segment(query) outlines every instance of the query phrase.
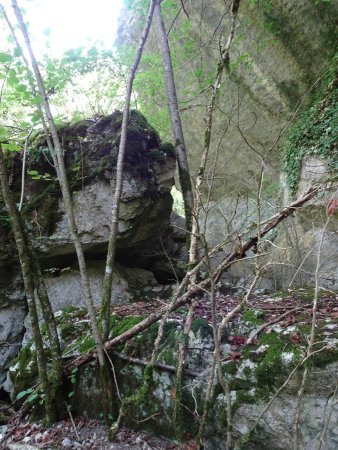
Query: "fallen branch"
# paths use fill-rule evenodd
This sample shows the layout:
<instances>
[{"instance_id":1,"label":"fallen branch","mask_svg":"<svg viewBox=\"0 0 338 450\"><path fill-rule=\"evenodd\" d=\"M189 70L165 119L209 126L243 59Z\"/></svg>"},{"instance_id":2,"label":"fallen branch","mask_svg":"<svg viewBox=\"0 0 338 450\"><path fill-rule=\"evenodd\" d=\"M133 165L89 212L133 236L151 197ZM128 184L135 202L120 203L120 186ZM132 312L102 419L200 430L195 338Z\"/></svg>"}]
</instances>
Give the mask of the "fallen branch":
<instances>
[{"instance_id":1,"label":"fallen branch","mask_svg":"<svg viewBox=\"0 0 338 450\"><path fill-rule=\"evenodd\" d=\"M211 278L208 277L197 285L193 286L184 294L179 297L170 304L151 314L132 328L104 344L105 351L110 351L119 345L123 344L143 331L162 318L165 313L170 313L187 304L205 289L209 288L211 283ZM261 238L310 200L319 192L319 188L310 188L303 196L284 208L279 212L266 221L260 233ZM217 283L222 275L233 263L242 259L245 255L247 251L257 243L258 236L256 235L244 242L240 250L237 249L222 260L215 272L214 277L214 282ZM89 352L68 363L65 367L65 373L69 374L74 367L79 367L96 359L95 352Z\"/></svg>"},{"instance_id":2,"label":"fallen branch","mask_svg":"<svg viewBox=\"0 0 338 450\"><path fill-rule=\"evenodd\" d=\"M145 366L145 367L149 365L149 362L144 360L132 357L127 356L117 352L113 352L113 355L123 360L131 363L134 364ZM161 363L155 362L153 365L153 367L161 370L169 372L176 373L176 367ZM200 373L189 369L185 369L184 373L189 376L194 377L196 377L200 375Z\"/></svg>"}]
</instances>

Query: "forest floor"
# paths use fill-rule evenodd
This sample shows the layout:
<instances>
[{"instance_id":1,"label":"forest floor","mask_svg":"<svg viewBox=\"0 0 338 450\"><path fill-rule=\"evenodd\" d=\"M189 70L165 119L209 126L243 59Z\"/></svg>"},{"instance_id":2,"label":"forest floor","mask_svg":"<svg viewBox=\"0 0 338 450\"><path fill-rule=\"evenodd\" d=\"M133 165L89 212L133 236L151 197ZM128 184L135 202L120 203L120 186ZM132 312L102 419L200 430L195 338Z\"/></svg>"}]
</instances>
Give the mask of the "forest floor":
<instances>
[{"instance_id":1,"label":"forest floor","mask_svg":"<svg viewBox=\"0 0 338 450\"><path fill-rule=\"evenodd\" d=\"M28 417L21 418L20 412L15 412L10 405L6 405L0 402L0 418L6 418L0 422L0 450L70 449L97 450L107 450L111 449L122 450L180 450L191 450L195 449L193 441L182 445L156 437L146 432L136 432L122 428L116 436L114 442L109 441L108 434L108 428L99 421L79 417L56 423L51 428L45 428L39 424L28 422ZM246 311L238 315L237 320L245 320L245 315L248 311L258 312L263 319L255 328L256 336L260 333L269 333L273 329L288 330L290 339L294 344L307 345L307 339L298 332L295 325L300 324L311 325L312 317L313 290L299 289L285 291L273 294L259 294L253 295L246 306ZM338 342L338 296L332 291L321 291L318 301L317 316L317 324L324 324L323 332L326 340ZM150 303L141 301L133 304L116 305L112 307L112 313L121 317L130 316L145 316L163 307L163 301L159 299ZM224 294L217 292L217 314L218 322L240 302L241 296L237 294ZM231 346L231 351L227 358L234 359L241 358L241 348L247 344L248 336L230 334L227 339ZM201 318L211 323L211 311L209 302L205 298L196 302L195 313L195 318ZM173 313L172 318L183 323L185 315L184 311L180 310Z\"/></svg>"},{"instance_id":2,"label":"forest floor","mask_svg":"<svg viewBox=\"0 0 338 450\"><path fill-rule=\"evenodd\" d=\"M194 449L189 444L179 445L164 439L159 438L145 432L137 432L122 428L117 434L113 442L110 441L108 435L108 428L99 421L87 419L80 417L73 420L62 421L55 424L49 428L44 428L41 424L19 422L15 420L9 426L5 439L0 446L0 450L33 450L44 449L49 450L68 449L73 450L77 449L82 450L183 450ZM1 426L0 428L0 438L1 436Z\"/></svg>"}]
</instances>

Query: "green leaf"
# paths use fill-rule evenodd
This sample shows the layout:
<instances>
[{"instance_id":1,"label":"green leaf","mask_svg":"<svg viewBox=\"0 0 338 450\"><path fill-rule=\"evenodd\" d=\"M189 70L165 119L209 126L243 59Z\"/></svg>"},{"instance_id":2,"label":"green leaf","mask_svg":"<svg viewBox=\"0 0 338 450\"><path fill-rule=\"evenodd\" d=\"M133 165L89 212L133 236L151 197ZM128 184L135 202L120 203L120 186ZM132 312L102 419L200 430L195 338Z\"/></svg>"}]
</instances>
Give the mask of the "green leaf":
<instances>
[{"instance_id":1,"label":"green leaf","mask_svg":"<svg viewBox=\"0 0 338 450\"><path fill-rule=\"evenodd\" d=\"M23 93L27 91L27 89L26 85L22 84L18 84L20 85L16 86L16 90L19 92L22 92Z\"/></svg>"},{"instance_id":2,"label":"green leaf","mask_svg":"<svg viewBox=\"0 0 338 450\"><path fill-rule=\"evenodd\" d=\"M34 400L38 398L38 394L35 393L33 394L32 395L28 397L27 401L29 402L33 402Z\"/></svg>"},{"instance_id":3,"label":"green leaf","mask_svg":"<svg viewBox=\"0 0 338 450\"><path fill-rule=\"evenodd\" d=\"M41 121L41 115L39 111L38 111L34 113L31 119L32 124L33 123L37 123Z\"/></svg>"},{"instance_id":4,"label":"green leaf","mask_svg":"<svg viewBox=\"0 0 338 450\"><path fill-rule=\"evenodd\" d=\"M22 55L22 51L20 47L16 47L14 50L14 56L19 57Z\"/></svg>"},{"instance_id":5,"label":"green leaf","mask_svg":"<svg viewBox=\"0 0 338 450\"><path fill-rule=\"evenodd\" d=\"M42 102L42 97L40 95L36 95L33 100L33 103L37 105L40 105Z\"/></svg>"},{"instance_id":6,"label":"green leaf","mask_svg":"<svg viewBox=\"0 0 338 450\"><path fill-rule=\"evenodd\" d=\"M39 175L38 171L34 170L28 170L27 173L32 176L34 176Z\"/></svg>"},{"instance_id":7,"label":"green leaf","mask_svg":"<svg viewBox=\"0 0 338 450\"><path fill-rule=\"evenodd\" d=\"M68 397L71 398L73 395L74 397L74 391L73 391L69 393Z\"/></svg>"},{"instance_id":8,"label":"green leaf","mask_svg":"<svg viewBox=\"0 0 338 450\"><path fill-rule=\"evenodd\" d=\"M4 127L0 127L0 138L1 140L5 139L5 138L7 135L7 128Z\"/></svg>"},{"instance_id":9,"label":"green leaf","mask_svg":"<svg viewBox=\"0 0 338 450\"><path fill-rule=\"evenodd\" d=\"M7 63L11 61L12 57L10 54L2 52L0 52L0 63Z\"/></svg>"},{"instance_id":10,"label":"green leaf","mask_svg":"<svg viewBox=\"0 0 338 450\"><path fill-rule=\"evenodd\" d=\"M9 151L17 151L21 150L21 146L20 146L16 144L12 143L6 144L8 143L3 143L2 146L3 149Z\"/></svg>"},{"instance_id":11,"label":"green leaf","mask_svg":"<svg viewBox=\"0 0 338 450\"><path fill-rule=\"evenodd\" d=\"M15 76L12 76L8 77L7 83L11 86L13 87L19 83L21 81Z\"/></svg>"},{"instance_id":12,"label":"green leaf","mask_svg":"<svg viewBox=\"0 0 338 450\"><path fill-rule=\"evenodd\" d=\"M26 396L27 394L28 396L28 392L25 390L26 391L22 391L17 394L16 398L17 400L22 398Z\"/></svg>"}]
</instances>

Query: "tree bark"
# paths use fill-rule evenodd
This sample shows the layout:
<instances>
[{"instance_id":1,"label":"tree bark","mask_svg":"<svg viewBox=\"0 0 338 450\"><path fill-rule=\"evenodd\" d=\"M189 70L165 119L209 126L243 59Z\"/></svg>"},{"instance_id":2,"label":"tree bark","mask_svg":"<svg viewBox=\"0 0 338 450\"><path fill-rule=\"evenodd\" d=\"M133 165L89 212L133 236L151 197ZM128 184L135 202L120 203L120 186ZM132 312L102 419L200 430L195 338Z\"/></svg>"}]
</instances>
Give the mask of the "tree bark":
<instances>
[{"instance_id":1,"label":"tree bark","mask_svg":"<svg viewBox=\"0 0 338 450\"><path fill-rule=\"evenodd\" d=\"M193 196L192 187L183 130L179 111L176 87L172 63L170 48L164 22L162 18L160 0L155 7L154 15L156 20L157 28L157 33L162 54L162 59L166 85L168 105L169 109L172 131L175 143L176 157L178 165L180 182L184 204L186 224L186 228L189 233L191 229L193 205Z\"/></svg>"},{"instance_id":2,"label":"tree bark","mask_svg":"<svg viewBox=\"0 0 338 450\"><path fill-rule=\"evenodd\" d=\"M105 357L102 345L102 339L97 325L95 312L93 304L92 296L84 255L81 243L78 235L77 226L73 209L64 160L62 147L50 108L48 98L38 64L34 54L28 33L20 10L16 0L12 0L13 8L26 44L30 57L38 88L46 115L50 130L53 144L54 151L52 154L57 172L71 235L73 241L77 256L83 289L87 307L90 318L93 336L95 340L98 356L99 363L101 367L105 367Z\"/></svg>"},{"instance_id":3,"label":"tree bark","mask_svg":"<svg viewBox=\"0 0 338 450\"><path fill-rule=\"evenodd\" d=\"M134 79L143 51L144 46L148 36L152 21L155 5L158 0L151 0L150 3L146 22L139 44L134 61L129 74L127 85L125 105L124 106L120 140L116 174L116 183L114 197L114 202L112 212L112 218L104 279L101 310L103 337L104 342L108 339L109 331L110 305L112 286L114 261L115 257L118 229L118 225L120 202L122 192L123 176L123 168L127 137L127 131L130 109L130 104Z\"/></svg>"},{"instance_id":4,"label":"tree bark","mask_svg":"<svg viewBox=\"0 0 338 450\"><path fill-rule=\"evenodd\" d=\"M20 262L24 285L32 328L34 343L36 347L36 353L39 377L45 396L45 406L46 418L49 424L53 423L58 417L58 412L55 406L55 387L49 382L47 368L45 351L43 347L43 341L40 330L36 302L36 292L34 284L34 273L32 269L31 256L29 248L28 239L22 220L18 211L12 194L10 190L6 173L2 149L0 145L0 181L3 197L12 225ZM61 382L61 379L55 381ZM59 391L60 385L57 390Z\"/></svg>"}]
</instances>

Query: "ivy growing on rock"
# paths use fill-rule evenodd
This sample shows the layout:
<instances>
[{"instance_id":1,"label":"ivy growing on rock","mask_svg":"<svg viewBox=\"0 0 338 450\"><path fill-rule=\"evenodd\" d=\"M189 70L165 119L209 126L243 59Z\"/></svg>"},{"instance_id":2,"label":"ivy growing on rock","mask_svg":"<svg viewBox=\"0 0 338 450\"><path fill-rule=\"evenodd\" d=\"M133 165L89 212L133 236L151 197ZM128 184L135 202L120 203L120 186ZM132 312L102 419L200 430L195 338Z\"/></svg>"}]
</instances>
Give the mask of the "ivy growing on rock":
<instances>
[{"instance_id":1,"label":"ivy growing on rock","mask_svg":"<svg viewBox=\"0 0 338 450\"><path fill-rule=\"evenodd\" d=\"M314 156L325 160L327 165L328 172L332 174L338 169L338 152L337 145L338 123L338 73L336 68L338 60L338 54L333 59L332 64L321 84L321 88L315 95L309 109L303 112L295 126L291 130L285 144L284 151L284 169L286 173L288 185L292 194L296 194L299 181L302 164L305 157L310 156Z\"/></svg>"}]
</instances>

